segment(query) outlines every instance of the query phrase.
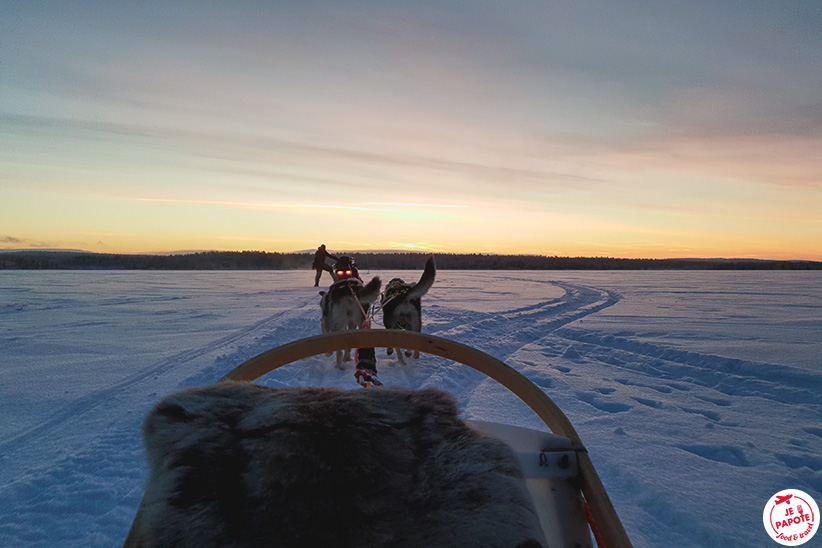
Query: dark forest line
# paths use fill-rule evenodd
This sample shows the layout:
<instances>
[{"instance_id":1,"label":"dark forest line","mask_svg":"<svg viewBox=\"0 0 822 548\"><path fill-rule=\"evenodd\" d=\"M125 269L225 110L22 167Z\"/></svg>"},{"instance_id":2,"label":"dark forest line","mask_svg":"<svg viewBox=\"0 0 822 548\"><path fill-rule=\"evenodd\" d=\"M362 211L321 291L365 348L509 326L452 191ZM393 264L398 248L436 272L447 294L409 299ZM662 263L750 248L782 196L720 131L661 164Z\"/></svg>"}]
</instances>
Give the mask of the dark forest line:
<instances>
[{"instance_id":1,"label":"dark forest line","mask_svg":"<svg viewBox=\"0 0 822 548\"><path fill-rule=\"evenodd\" d=\"M286 270L311 268L314 253L273 253L261 251L222 252L216 251L171 255L112 254L60 251L27 251L0 252L0 269L47 270L109 269L132 270ZM699 270L822 270L822 262L733 259L630 259L603 257L566 257L527 255L454 254L433 253L438 268L444 270ZM414 270L422 268L428 255L419 253L351 253L360 269Z\"/></svg>"}]
</instances>

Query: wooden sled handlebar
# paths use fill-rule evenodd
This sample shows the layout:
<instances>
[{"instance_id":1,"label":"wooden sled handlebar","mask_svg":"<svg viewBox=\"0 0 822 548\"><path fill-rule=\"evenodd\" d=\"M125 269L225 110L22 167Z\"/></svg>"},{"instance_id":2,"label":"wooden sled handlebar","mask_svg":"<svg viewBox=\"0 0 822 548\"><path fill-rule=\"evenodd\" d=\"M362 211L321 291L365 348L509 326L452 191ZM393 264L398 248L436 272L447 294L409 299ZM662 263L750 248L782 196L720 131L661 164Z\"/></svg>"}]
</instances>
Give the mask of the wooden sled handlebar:
<instances>
[{"instance_id":1,"label":"wooden sled handlebar","mask_svg":"<svg viewBox=\"0 0 822 548\"><path fill-rule=\"evenodd\" d=\"M442 357L468 366L495 380L507 388L532 409L553 433L570 439L577 456L581 491L588 503L602 541L600 548L631 548L631 543L577 433L566 416L546 394L524 376L498 359L466 345L435 336L400 330L356 330L319 335L288 343L252 358L235 368L219 381L250 382L272 371L290 363L320 354L348 348L400 348L418 351ZM122 548L148 548L141 545L135 534L142 512L142 504Z\"/></svg>"},{"instance_id":2,"label":"wooden sled handlebar","mask_svg":"<svg viewBox=\"0 0 822 548\"><path fill-rule=\"evenodd\" d=\"M521 374L498 359L469 346L436 336L401 330L376 330L354 330L317 335L282 345L250 359L237 367L219 381L253 381L265 374L295 361L320 354L348 348L400 348L423 352L452 360L472 368L499 382L530 407L553 433L570 439L577 454L582 493L589 505L605 546L609 548L631 547L631 543L577 433L568 419L555 403L538 387Z\"/></svg>"}]
</instances>

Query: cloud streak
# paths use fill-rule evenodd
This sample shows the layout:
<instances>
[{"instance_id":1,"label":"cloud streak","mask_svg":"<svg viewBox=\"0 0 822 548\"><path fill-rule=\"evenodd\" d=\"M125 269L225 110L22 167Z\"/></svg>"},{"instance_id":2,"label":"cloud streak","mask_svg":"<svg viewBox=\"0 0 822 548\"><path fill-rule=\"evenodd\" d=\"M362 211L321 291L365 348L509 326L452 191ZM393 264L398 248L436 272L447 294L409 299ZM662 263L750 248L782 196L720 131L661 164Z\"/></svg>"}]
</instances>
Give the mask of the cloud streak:
<instances>
[{"instance_id":1,"label":"cloud streak","mask_svg":"<svg viewBox=\"0 0 822 548\"><path fill-rule=\"evenodd\" d=\"M218 206L245 209L322 209L339 210L362 211L394 211L392 209L330 204L298 204L276 203L252 202L241 202L209 200L170 199L162 198L138 198L128 198L128 200L139 202L151 202L181 204L196 205Z\"/></svg>"},{"instance_id":2,"label":"cloud streak","mask_svg":"<svg viewBox=\"0 0 822 548\"><path fill-rule=\"evenodd\" d=\"M326 219L354 219L347 240L399 246L420 242L442 249L569 249L568 242L610 242L614 249L711 249L708 233L738 242L763 240L748 219L761 215L768 226L795 226L795 233L783 235L786 250L809 234L822 240L812 205L822 200L822 118L819 28L822 12L819 2L716 4L701 2L678 6L635 2L607 3L422 1L409 4L370 1L205 5L148 1L100 8L93 3L62 9L53 4L14 3L0 21L4 78L0 84L1 216L8 232L32 241L59 241L62 234L106 233L106 246L165 238L174 249L209 248L199 235L213 232L213 207L226 218L215 238L238 238L235 224L277 246L311 247L313 240L328 240ZM602 233L620 226L620 242Z\"/></svg>"}]
</instances>

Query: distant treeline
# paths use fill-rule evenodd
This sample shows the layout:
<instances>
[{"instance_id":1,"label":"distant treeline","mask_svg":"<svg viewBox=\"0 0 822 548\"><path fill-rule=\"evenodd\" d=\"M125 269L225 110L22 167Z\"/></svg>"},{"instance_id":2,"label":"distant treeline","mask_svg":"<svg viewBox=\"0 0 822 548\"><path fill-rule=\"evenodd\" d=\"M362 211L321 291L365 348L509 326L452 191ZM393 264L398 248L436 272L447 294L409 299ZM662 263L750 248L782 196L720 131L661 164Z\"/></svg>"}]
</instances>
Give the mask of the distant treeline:
<instances>
[{"instance_id":1,"label":"distant treeline","mask_svg":"<svg viewBox=\"0 0 822 548\"><path fill-rule=\"evenodd\" d=\"M44 270L51 269L200 270L286 270L311 268L314 253L272 253L260 251L222 252L217 251L172 255L136 255L57 251L15 251L0 253L0 269ZM822 270L822 262L806 261L781 261L734 259L626 259L603 257L566 257L522 255L456 254L435 253L438 269L504 270ZM428 255L417 253L351 253L360 269L414 270L422 268Z\"/></svg>"}]
</instances>

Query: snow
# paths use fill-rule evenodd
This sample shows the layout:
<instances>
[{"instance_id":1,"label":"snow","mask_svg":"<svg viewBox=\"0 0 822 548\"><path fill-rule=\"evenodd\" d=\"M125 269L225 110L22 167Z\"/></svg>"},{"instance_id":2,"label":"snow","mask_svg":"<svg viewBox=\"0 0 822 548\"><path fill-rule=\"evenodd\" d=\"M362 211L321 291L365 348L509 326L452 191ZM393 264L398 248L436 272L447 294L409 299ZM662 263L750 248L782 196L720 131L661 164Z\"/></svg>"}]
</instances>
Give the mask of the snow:
<instances>
[{"instance_id":1,"label":"snow","mask_svg":"<svg viewBox=\"0 0 822 548\"><path fill-rule=\"evenodd\" d=\"M424 302L424 331L471 345L505 361L536 383L563 409L580 434L630 536L636 547L775 546L762 526L762 511L771 495L786 488L800 489L822 503L822 272L498 272L442 271ZM311 270L242 272L0 271L0 547L110 547L122 544L141 499L146 473L139 428L151 406L172 390L211 383L247 359L280 344L319 333L319 298ZM465 418L494 421L545 430L534 414L501 386L469 368L429 355L403 366L378 349L380 377L386 385L441 388L455 395ZM338 386L357 390L352 370L336 371L332 359L321 355L284 368L257 381L270 386ZM415 280L421 272L372 271L363 275Z\"/></svg>"}]
</instances>

